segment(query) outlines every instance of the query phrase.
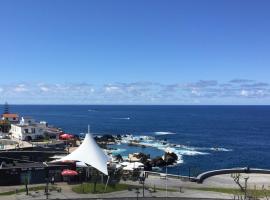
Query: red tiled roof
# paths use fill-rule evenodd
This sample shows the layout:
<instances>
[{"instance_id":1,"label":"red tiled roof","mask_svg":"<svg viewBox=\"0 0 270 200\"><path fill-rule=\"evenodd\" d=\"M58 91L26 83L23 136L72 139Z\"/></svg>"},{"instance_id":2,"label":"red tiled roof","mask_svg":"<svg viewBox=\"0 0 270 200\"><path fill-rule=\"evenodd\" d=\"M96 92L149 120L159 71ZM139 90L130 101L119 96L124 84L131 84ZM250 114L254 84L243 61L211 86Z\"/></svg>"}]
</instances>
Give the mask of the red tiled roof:
<instances>
[{"instance_id":1,"label":"red tiled roof","mask_svg":"<svg viewBox=\"0 0 270 200\"><path fill-rule=\"evenodd\" d=\"M9 114L2 114L2 117L7 118L18 118L19 117L18 114L11 114L7 113Z\"/></svg>"}]
</instances>

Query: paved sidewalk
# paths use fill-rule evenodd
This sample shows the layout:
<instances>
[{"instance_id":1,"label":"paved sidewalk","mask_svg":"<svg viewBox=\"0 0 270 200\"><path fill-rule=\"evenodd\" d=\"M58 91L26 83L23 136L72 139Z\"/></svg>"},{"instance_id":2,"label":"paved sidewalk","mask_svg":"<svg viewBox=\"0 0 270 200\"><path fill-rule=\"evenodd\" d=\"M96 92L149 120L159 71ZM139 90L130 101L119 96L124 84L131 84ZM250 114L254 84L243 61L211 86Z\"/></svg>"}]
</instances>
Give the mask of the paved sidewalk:
<instances>
[{"instance_id":1,"label":"paved sidewalk","mask_svg":"<svg viewBox=\"0 0 270 200\"><path fill-rule=\"evenodd\" d=\"M61 188L61 192L51 191L47 199L66 199L97 198L101 199L106 198L112 198L110 199L127 197L132 198L136 198L137 194L135 188L130 191L127 190L110 193L98 194L77 194L72 191L72 186L74 185L69 185L65 183L57 183L56 186ZM182 192L176 191L175 192L169 191L167 193L167 197L183 197L202 198L225 199L233 199L232 195L224 194L213 192L200 191L191 189L182 189ZM37 200L46 199L46 194L45 196L44 191L41 190L36 192L30 191L28 196L24 193L20 193L15 195L1 196L0 195L0 199L15 200ZM166 192L167 191L158 191L153 193L146 189L144 195L146 197L166 197ZM24 186L11 186L9 187L0 187L0 192L9 191L17 189L24 188ZM143 196L142 187L139 190L139 197ZM29 189L31 187L44 185L46 184L39 184L35 185L29 185Z\"/></svg>"}]
</instances>

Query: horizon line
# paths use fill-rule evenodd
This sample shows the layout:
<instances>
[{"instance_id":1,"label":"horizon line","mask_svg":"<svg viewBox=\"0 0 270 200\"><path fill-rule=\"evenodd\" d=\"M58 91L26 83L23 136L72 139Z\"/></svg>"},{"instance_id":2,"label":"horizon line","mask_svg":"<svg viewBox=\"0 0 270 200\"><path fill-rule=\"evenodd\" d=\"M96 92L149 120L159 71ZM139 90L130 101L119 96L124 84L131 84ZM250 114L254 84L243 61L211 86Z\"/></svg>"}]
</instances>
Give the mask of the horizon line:
<instances>
[{"instance_id":1,"label":"horizon line","mask_svg":"<svg viewBox=\"0 0 270 200\"><path fill-rule=\"evenodd\" d=\"M9 104L8 102L8 105L23 106L270 106L270 104L20 104L14 103L16 104ZM6 105L4 104L0 104L2 106Z\"/></svg>"}]
</instances>

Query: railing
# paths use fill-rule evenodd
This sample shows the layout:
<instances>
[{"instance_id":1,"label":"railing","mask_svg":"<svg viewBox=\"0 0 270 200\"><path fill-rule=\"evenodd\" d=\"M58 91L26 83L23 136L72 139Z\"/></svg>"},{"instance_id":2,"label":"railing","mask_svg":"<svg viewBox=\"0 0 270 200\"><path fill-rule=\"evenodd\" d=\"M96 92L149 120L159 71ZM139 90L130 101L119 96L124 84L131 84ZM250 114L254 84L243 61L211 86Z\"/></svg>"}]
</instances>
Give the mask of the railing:
<instances>
[{"instance_id":1,"label":"railing","mask_svg":"<svg viewBox=\"0 0 270 200\"><path fill-rule=\"evenodd\" d=\"M213 176L225 174L240 173L251 173L266 174L270 174L270 170L266 169L261 169L245 167L246 168L238 168L224 169L208 171L200 174L196 177L182 176L181 175L167 174L168 179L169 178L180 179L183 181L191 181L199 183L203 183L204 180L208 178ZM166 179L166 174L164 173L148 171L145 171L146 175L149 174L147 175L157 176L162 178L165 177Z\"/></svg>"},{"instance_id":2,"label":"railing","mask_svg":"<svg viewBox=\"0 0 270 200\"><path fill-rule=\"evenodd\" d=\"M167 177L170 178L177 179L181 179L183 181L195 181L197 180L196 177L192 177L179 175L171 174L167 174ZM145 171L146 175L149 174L147 175L157 176L163 178L161 177L166 177L166 174L164 173L149 171Z\"/></svg>"},{"instance_id":3,"label":"railing","mask_svg":"<svg viewBox=\"0 0 270 200\"><path fill-rule=\"evenodd\" d=\"M266 174L270 174L270 170L266 169L261 169L245 167L246 168L240 168L224 169L209 171L205 172L201 174L196 177L197 181L197 183L203 183L204 180L212 176L220 175L224 174L241 173L255 173Z\"/></svg>"}]
</instances>

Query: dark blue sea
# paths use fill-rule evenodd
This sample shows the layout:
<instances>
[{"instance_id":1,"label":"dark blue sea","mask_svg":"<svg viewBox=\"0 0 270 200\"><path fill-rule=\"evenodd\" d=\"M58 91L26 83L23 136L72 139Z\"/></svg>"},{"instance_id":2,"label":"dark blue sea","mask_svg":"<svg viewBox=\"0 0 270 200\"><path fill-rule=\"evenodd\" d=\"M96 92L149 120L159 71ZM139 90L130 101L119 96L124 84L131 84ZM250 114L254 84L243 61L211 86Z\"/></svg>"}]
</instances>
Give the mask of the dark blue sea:
<instances>
[{"instance_id":1,"label":"dark blue sea","mask_svg":"<svg viewBox=\"0 0 270 200\"><path fill-rule=\"evenodd\" d=\"M52 106L44 105L11 105L10 110L24 116L31 116L39 120L44 120L51 124L62 128L65 132L78 134L87 131L87 125L90 124L92 133L103 134L126 134L155 136L159 140L166 140L172 143L184 145L203 153L201 154L184 153L182 157L183 163L168 169L169 173L188 175L190 170L191 176L201 172L214 169L238 167L247 167L270 168L270 106L98 106L94 105L72 106L62 106L56 105ZM123 154L133 151L139 151L150 153L154 156L162 153L160 149L152 148L130 147L126 145L120 148L126 148ZM213 151L212 148L223 148L229 151ZM161 134L156 132L166 132Z\"/></svg>"}]
</instances>

